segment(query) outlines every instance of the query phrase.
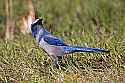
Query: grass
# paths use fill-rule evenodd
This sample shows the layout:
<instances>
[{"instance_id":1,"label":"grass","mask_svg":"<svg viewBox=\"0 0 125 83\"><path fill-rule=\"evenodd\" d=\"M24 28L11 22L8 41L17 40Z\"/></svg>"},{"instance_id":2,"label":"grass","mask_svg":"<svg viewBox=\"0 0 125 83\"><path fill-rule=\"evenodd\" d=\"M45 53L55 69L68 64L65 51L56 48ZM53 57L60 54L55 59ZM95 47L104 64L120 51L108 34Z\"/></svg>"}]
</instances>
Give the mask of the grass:
<instances>
[{"instance_id":1,"label":"grass","mask_svg":"<svg viewBox=\"0 0 125 83\"><path fill-rule=\"evenodd\" d=\"M36 82L40 83L47 82L47 83L56 82L61 75L65 76L64 77L64 82L68 83L69 82L76 83L83 82L87 82L89 83L94 82L98 83L107 82L117 83L118 82L124 82L125 78L125 55L124 57L125 51L124 50L125 45L125 41L121 40L122 41L118 40L118 41L113 38L109 41L103 41L106 39L108 40L109 38L105 38L99 42L99 43L98 47L102 47L110 50L111 51L109 54L103 53L98 54L94 53L81 53L71 54L68 56L64 57L64 60L62 61L63 67L62 65L62 70L59 70L53 67L52 61L50 59L42 50L43 49L39 48L33 39L30 35L24 36L20 35L22 36L17 36L14 41L9 41L1 40L0 43L0 56L0 78L1 82L7 83L10 82L15 82L15 81L24 83L25 82L31 82L35 83ZM68 40L65 42L73 42L71 43L75 45L75 40L79 40L79 42L84 42L78 39L80 38L77 38L73 40ZM92 41L91 45L96 46ZM92 40L88 41L89 42Z\"/></svg>"},{"instance_id":2,"label":"grass","mask_svg":"<svg viewBox=\"0 0 125 83\"><path fill-rule=\"evenodd\" d=\"M42 17L47 20L47 27L52 23L52 27L48 28L54 35L58 37L63 39L67 43L73 45L78 45L86 47L97 47L104 48L111 51L108 53L77 53L66 56L64 58L62 61L62 69L60 70L54 68L51 60L47 54L43 52L43 51L36 43L31 34L24 35L20 34L15 34L14 40L4 40L2 37L0 40L0 82L3 83L54 83L59 83L59 79L64 79L64 83L124 83L125 81L125 25L125 16L124 18L125 13L124 4L125 4L124 0L116 0L112 1L106 0L94 0L90 1L86 0L73 0L75 1L67 0L63 0L60 2L57 0L53 0L52 4L49 0L42 0L42 4L40 0L33 0L36 9L38 13L38 17ZM93 22L91 18L99 19L99 24L101 25L100 32L96 30L97 28ZM20 13L19 11L18 9L18 13Z\"/></svg>"}]
</instances>

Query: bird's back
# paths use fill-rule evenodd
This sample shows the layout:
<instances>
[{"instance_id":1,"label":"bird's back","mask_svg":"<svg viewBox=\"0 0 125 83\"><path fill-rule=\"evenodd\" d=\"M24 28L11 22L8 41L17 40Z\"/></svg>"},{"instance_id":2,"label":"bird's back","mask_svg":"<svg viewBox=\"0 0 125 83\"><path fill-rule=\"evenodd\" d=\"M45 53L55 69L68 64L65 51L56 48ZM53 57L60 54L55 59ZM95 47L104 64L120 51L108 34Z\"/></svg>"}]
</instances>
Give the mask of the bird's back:
<instances>
[{"instance_id":1,"label":"bird's back","mask_svg":"<svg viewBox=\"0 0 125 83\"><path fill-rule=\"evenodd\" d=\"M64 55L64 48L63 50L62 46L59 46L51 45L44 41L44 36L39 43L39 46L44 49L44 51L48 53L48 55L56 56L60 56Z\"/></svg>"}]
</instances>

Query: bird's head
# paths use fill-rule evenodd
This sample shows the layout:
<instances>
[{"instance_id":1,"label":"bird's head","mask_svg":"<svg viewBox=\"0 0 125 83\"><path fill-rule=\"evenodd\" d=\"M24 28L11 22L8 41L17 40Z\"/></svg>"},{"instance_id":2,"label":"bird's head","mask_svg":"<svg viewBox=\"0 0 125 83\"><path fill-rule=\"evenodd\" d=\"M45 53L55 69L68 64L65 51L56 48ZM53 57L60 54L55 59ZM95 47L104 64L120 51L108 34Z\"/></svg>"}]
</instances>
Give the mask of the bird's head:
<instances>
[{"instance_id":1,"label":"bird's head","mask_svg":"<svg viewBox=\"0 0 125 83\"><path fill-rule=\"evenodd\" d=\"M38 25L43 26L44 24L44 20L42 19L37 19L33 21L31 25L33 26Z\"/></svg>"},{"instance_id":2,"label":"bird's head","mask_svg":"<svg viewBox=\"0 0 125 83\"><path fill-rule=\"evenodd\" d=\"M43 26L45 22L43 19L37 19L34 21L33 22L31 25L31 30L33 37L37 37L36 36L40 30L40 34L43 35L49 34L49 33L45 28L44 30L44 26Z\"/></svg>"},{"instance_id":3,"label":"bird's head","mask_svg":"<svg viewBox=\"0 0 125 83\"><path fill-rule=\"evenodd\" d=\"M43 23L44 23L43 19L36 19L36 20L32 22L31 26L31 30L33 37L36 37L36 35L39 31L42 27L43 29Z\"/></svg>"}]
</instances>

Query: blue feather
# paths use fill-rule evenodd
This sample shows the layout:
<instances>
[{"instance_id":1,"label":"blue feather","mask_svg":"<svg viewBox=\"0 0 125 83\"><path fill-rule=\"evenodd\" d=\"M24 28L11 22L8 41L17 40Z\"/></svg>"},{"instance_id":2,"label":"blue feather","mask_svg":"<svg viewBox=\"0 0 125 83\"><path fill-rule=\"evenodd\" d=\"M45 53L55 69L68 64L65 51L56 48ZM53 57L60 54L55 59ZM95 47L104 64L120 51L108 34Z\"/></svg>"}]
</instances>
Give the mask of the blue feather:
<instances>
[{"instance_id":1,"label":"blue feather","mask_svg":"<svg viewBox=\"0 0 125 83\"><path fill-rule=\"evenodd\" d=\"M37 34L40 30L40 29L37 25L35 26L31 26L31 29L33 37L35 38Z\"/></svg>"},{"instance_id":2,"label":"blue feather","mask_svg":"<svg viewBox=\"0 0 125 83\"><path fill-rule=\"evenodd\" d=\"M60 46L67 46L63 41L59 39L54 37L44 36L44 41L51 45Z\"/></svg>"},{"instance_id":3,"label":"blue feather","mask_svg":"<svg viewBox=\"0 0 125 83\"><path fill-rule=\"evenodd\" d=\"M73 46L65 46L63 47L65 52L65 53L69 53L80 52L110 52L105 50L106 49L98 48L89 48L85 47Z\"/></svg>"},{"instance_id":4,"label":"blue feather","mask_svg":"<svg viewBox=\"0 0 125 83\"><path fill-rule=\"evenodd\" d=\"M42 34L37 34L39 35L38 44L44 36L47 35L52 34L49 32L44 28L42 28L43 32Z\"/></svg>"}]
</instances>

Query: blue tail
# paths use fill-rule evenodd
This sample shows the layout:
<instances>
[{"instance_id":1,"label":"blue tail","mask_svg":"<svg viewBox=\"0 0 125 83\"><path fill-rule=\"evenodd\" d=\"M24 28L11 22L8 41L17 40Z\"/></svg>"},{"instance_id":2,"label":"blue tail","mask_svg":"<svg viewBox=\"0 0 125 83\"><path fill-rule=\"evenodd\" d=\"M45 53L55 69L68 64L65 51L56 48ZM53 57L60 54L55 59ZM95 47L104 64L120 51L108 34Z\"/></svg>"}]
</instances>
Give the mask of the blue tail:
<instances>
[{"instance_id":1,"label":"blue tail","mask_svg":"<svg viewBox=\"0 0 125 83\"><path fill-rule=\"evenodd\" d=\"M105 50L106 49L98 48L89 48L85 47L73 46L65 46L64 49L66 54L70 53L79 52L110 52Z\"/></svg>"}]
</instances>

